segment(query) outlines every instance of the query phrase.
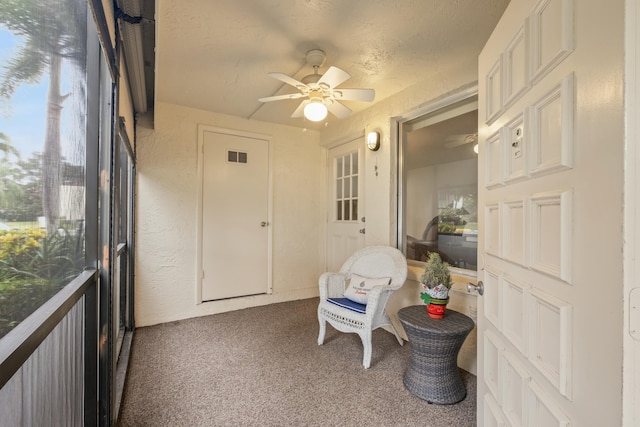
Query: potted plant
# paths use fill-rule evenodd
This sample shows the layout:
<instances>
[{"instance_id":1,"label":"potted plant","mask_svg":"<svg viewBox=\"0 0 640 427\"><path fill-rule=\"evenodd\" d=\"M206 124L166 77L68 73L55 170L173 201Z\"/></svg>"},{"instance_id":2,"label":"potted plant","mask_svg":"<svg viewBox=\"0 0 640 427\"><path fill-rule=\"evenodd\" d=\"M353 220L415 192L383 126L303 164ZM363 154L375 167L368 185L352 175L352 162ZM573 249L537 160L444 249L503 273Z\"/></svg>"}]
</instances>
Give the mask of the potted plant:
<instances>
[{"instance_id":1,"label":"potted plant","mask_svg":"<svg viewBox=\"0 0 640 427\"><path fill-rule=\"evenodd\" d=\"M422 287L420 296L427 306L427 311L430 317L435 318L443 318L449 298L448 294L452 284L451 275L449 269L449 264L443 261L438 253L432 251L428 257L424 271L421 277L421 283Z\"/></svg>"}]
</instances>

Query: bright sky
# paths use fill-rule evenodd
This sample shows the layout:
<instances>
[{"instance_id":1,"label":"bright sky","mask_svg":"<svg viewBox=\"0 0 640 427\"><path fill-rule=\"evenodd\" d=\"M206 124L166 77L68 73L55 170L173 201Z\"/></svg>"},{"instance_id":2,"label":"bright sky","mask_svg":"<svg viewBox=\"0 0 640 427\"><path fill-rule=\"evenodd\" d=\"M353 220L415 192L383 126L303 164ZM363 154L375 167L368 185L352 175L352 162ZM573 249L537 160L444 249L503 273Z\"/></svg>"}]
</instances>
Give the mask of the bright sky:
<instances>
[{"instance_id":1,"label":"bright sky","mask_svg":"<svg viewBox=\"0 0 640 427\"><path fill-rule=\"evenodd\" d=\"M16 91L10 102L0 101L0 132L9 136L11 144L20 151L23 159L27 159L35 151L43 151L44 136L46 123L46 94L48 83L45 75L38 84L30 85L21 85ZM0 25L0 73L3 73L6 62L15 52L17 48L17 38Z\"/></svg>"}]
</instances>

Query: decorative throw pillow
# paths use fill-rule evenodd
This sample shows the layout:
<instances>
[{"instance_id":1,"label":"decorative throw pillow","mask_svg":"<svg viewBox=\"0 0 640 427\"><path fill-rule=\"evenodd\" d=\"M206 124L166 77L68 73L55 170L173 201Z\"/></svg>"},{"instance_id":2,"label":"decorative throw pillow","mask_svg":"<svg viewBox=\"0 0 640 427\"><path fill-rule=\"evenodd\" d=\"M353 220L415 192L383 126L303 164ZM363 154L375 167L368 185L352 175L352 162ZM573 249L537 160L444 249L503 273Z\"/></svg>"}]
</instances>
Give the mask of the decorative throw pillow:
<instances>
[{"instance_id":1,"label":"decorative throw pillow","mask_svg":"<svg viewBox=\"0 0 640 427\"><path fill-rule=\"evenodd\" d=\"M368 294L373 287L381 285L389 285L390 281L390 277L378 278L369 278L360 276L356 274L351 274L349 284L344 293L344 297L352 301L362 304L367 304Z\"/></svg>"}]
</instances>

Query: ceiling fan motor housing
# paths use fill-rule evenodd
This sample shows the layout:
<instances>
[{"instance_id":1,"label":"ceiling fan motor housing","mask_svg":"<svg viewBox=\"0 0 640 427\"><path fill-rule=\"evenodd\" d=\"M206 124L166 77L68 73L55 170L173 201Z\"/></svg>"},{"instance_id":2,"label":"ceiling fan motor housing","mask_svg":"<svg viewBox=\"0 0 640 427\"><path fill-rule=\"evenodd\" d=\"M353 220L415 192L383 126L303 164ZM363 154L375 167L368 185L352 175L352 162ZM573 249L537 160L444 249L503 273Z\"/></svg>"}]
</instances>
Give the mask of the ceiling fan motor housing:
<instances>
[{"instance_id":1,"label":"ceiling fan motor housing","mask_svg":"<svg viewBox=\"0 0 640 427\"><path fill-rule=\"evenodd\" d=\"M304 77L301 80L304 84L309 85L314 85L319 81L322 76L322 75L315 73L317 74L311 74Z\"/></svg>"},{"instance_id":2,"label":"ceiling fan motor housing","mask_svg":"<svg viewBox=\"0 0 640 427\"><path fill-rule=\"evenodd\" d=\"M319 68L324 64L326 57L325 53L319 49L314 49L307 52L306 57L307 62L314 68Z\"/></svg>"}]
</instances>

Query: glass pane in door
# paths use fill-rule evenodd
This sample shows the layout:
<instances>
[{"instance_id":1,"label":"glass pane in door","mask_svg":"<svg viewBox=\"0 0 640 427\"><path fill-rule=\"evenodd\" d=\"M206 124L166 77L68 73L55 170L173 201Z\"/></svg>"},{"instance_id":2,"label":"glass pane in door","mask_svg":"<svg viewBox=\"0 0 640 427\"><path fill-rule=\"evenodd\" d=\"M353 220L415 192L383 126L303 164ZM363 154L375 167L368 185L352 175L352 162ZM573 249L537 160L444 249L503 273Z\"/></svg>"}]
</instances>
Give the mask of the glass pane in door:
<instances>
[{"instance_id":1,"label":"glass pane in door","mask_svg":"<svg viewBox=\"0 0 640 427\"><path fill-rule=\"evenodd\" d=\"M358 198L358 152L352 152L336 159L335 170L335 179L336 221L353 221L357 220L358 212L357 206Z\"/></svg>"}]
</instances>

